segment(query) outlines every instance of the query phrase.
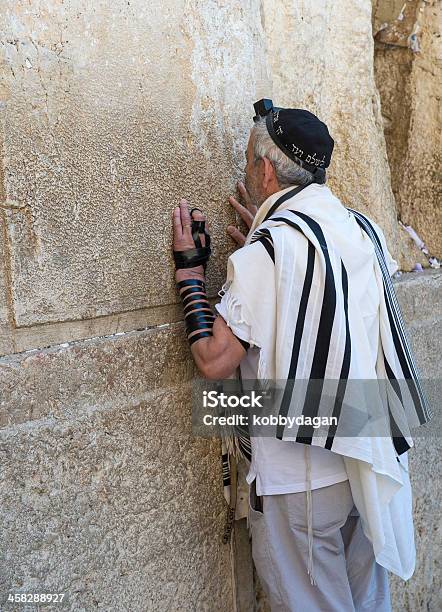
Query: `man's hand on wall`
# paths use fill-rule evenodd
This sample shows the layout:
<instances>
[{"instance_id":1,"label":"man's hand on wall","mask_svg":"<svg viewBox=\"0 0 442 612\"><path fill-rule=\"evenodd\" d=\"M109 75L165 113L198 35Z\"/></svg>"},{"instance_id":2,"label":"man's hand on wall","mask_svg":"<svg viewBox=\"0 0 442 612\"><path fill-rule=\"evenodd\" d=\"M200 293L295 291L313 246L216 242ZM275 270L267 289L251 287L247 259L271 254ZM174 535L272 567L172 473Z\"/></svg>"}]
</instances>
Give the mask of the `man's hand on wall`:
<instances>
[{"instance_id":1,"label":"man's hand on wall","mask_svg":"<svg viewBox=\"0 0 442 612\"><path fill-rule=\"evenodd\" d=\"M173 215L173 250L178 251L183 251L195 248L195 243L192 236L191 227L191 223L192 219L199 221L205 220L205 216L200 210L194 210L191 218L187 200L181 199L179 207L174 208ZM175 281L179 282L186 279L195 278L205 279L204 269L202 264L191 268L178 269L175 273ZM205 238L204 234L200 234L201 244L205 247ZM206 220L206 232L208 230Z\"/></svg>"},{"instance_id":2,"label":"man's hand on wall","mask_svg":"<svg viewBox=\"0 0 442 612\"><path fill-rule=\"evenodd\" d=\"M232 195L229 199L229 202L238 213L249 230L257 211L257 207L253 204L249 194L245 186L242 182L238 182L237 185L241 198L245 205L240 204ZM229 225L226 230L239 246L243 246L245 242L246 237L239 229L232 225Z\"/></svg>"}]
</instances>

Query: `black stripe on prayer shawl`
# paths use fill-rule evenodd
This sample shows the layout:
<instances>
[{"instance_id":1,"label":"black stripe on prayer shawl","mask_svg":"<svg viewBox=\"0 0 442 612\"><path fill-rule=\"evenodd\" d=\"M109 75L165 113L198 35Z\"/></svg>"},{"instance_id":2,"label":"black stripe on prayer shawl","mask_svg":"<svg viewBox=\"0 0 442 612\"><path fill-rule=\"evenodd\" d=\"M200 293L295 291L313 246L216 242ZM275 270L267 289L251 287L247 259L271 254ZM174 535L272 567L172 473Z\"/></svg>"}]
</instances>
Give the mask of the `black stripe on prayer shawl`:
<instances>
[{"instance_id":1,"label":"black stripe on prayer shawl","mask_svg":"<svg viewBox=\"0 0 442 612\"><path fill-rule=\"evenodd\" d=\"M384 294L386 301L389 320L397 353L404 376L409 378L413 377L407 362L407 357L411 361L410 365L413 369L414 364L406 337L401 313L388 268L384 257L380 240L375 230L366 217L357 211L348 208L353 213L358 223L366 232L375 244L376 253L383 273L384 287ZM402 342L403 348L401 347L400 340L393 321L393 314L397 323L400 327L403 334ZM417 376L417 371L412 372ZM387 278L390 282L386 282Z\"/></svg>"},{"instance_id":2,"label":"black stripe on prayer shawl","mask_svg":"<svg viewBox=\"0 0 442 612\"><path fill-rule=\"evenodd\" d=\"M303 411L303 415L311 417L317 416L321 397L330 344L332 330L336 307L336 292L333 272L328 252L328 247L322 230L317 222L300 211L287 210L296 217L300 217L310 228L315 235L323 252L326 265L326 273L324 287L324 293L314 354ZM293 375L292 380L287 382L284 392L279 413L280 415L287 416L290 404L293 387ZM314 430L313 426L299 426L296 442L311 444ZM296 222L283 217L273 217L271 221L281 221L297 229L308 239L300 225ZM297 323L293 345L295 351L302 338L303 326L298 326L298 322ZM282 440L283 426L279 426L276 437Z\"/></svg>"},{"instance_id":3,"label":"black stripe on prayer shawl","mask_svg":"<svg viewBox=\"0 0 442 612\"><path fill-rule=\"evenodd\" d=\"M252 238L250 244L257 242L260 242L264 247L268 253L274 264L275 263L275 259L273 241L270 231L265 228L254 233Z\"/></svg>"},{"instance_id":4,"label":"black stripe on prayer shawl","mask_svg":"<svg viewBox=\"0 0 442 612\"><path fill-rule=\"evenodd\" d=\"M389 419L390 423L390 428L393 444L398 455L408 451L411 447L407 442L403 434L400 430L394 418L389 405L388 406ZM393 371L384 354L384 365L391 385L402 405L403 402L401 390L398 382L394 375Z\"/></svg>"},{"instance_id":5,"label":"black stripe on prayer shawl","mask_svg":"<svg viewBox=\"0 0 442 612\"><path fill-rule=\"evenodd\" d=\"M354 216L358 223L374 243L376 255L380 265L383 276L384 293L392 336L404 378L410 391L419 421L422 424L428 421L432 416L432 412L429 407L419 381L419 376L411 351L404 325L400 308L382 248L380 240L375 230L369 220L361 213L350 208L347 208Z\"/></svg>"},{"instance_id":6,"label":"black stripe on prayer shawl","mask_svg":"<svg viewBox=\"0 0 442 612\"><path fill-rule=\"evenodd\" d=\"M399 428L396 423L390 411L389 410L390 425L392 441L397 454L400 455L407 451L411 449L411 447L407 442Z\"/></svg>"},{"instance_id":7,"label":"black stripe on prayer shawl","mask_svg":"<svg viewBox=\"0 0 442 612\"><path fill-rule=\"evenodd\" d=\"M260 238L262 237L266 237L269 243L273 246L273 239L270 230L267 228L263 228L260 230L256 230L253 235L251 240L251 244L252 243L256 241Z\"/></svg>"},{"instance_id":8,"label":"black stripe on prayer shawl","mask_svg":"<svg viewBox=\"0 0 442 612\"><path fill-rule=\"evenodd\" d=\"M390 426L390 430L394 447L398 455L408 451L412 447L407 442L402 432L396 423L389 405L388 406L388 411ZM387 360L384 355L384 363L388 377L392 387L402 404L402 394L399 385Z\"/></svg>"},{"instance_id":9,"label":"black stripe on prayer shawl","mask_svg":"<svg viewBox=\"0 0 442 612\"><path fill-rule=\"evenodd\" d=\"M261 222L263 223L268 220L271 216L281 204L288 200L308 186L309 185L301 185L303 186L298 186L282 195L271 207L265 216L264 220Z\"/></svg>"},{"instance_id":10,"label":"black stripe on prayer shawl","mask_svg":"<svg viewBox=\"0 0 442 612\"><path fill-rule=\"evenodd\" d=\"M293 343L291 359L289 369L287 376L287 382L284 391L279 414L287 417L287 415L293 391L294 381L298 364L302 333L304 326L308 300L310 293L314 269L315 257L315 246L308 240L308 254L306 271L297 318ZM277 429L276 437L282 439L284 429L284 425L278 424Z\"/></svg>"},{"instance_id":11,"label":"black stripe on prayer shawl","mask_svg":"<svg viewBox=\"0 0 442 612\"><path fill-rule=\"evenodd\" d=\"M318 223L308 216L298 211L288 211L304 220L315 235L323 252L326 266L326 273L323 299L313 359L307 389L303 412L304 416L314 417L318 415L329 351L333 324L336 311L336 290L335 281L326 241L321 228ZM313 425L304 425L299 427L296 442L311 444L314 431Z\"/></svg>"},{"instance_id":12,"label":"black stripe on prayer shawl","mask_svg":"<svg viewBox=\"0 0 442 612\"><path fill-rule=\"evenodd\" d=\"M346 335L344 355L336 397L332 417L336 417L338 423L345 394L350 367L351 353L351 341L349 325L348 310L348 276L345 267L341 260L341 274L344 305L346 328ZM327 438L325 445L325 448L330 450L332 447L337 428L337 425L330 425Z\"/></svg>"},{"instance_id":13,"label":"black stripe on prayer shawl","mask_svg":"<svg viewBox=\"0 0 442 612\"><path fill-rule=\"evenodd\" d=\"M386 358L384 354L384 364L388 378L390 381L391 385L395 392L398 397L399 401L402 403L403 400L401 391L400 386L395 376L393 371Z\"/></svg>"}]
</instances>

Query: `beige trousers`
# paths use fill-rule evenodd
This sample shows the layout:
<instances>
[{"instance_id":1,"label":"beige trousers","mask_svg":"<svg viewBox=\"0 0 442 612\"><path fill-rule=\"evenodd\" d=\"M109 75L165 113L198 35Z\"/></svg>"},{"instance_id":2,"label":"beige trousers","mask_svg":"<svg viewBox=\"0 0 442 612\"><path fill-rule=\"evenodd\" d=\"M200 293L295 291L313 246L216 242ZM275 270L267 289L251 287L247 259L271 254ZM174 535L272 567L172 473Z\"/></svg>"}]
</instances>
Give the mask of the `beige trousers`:
<instances>
[{"instance_id":1,"label":"beige trousers","mask_svg":"<svg viewBox=\"0 0 442 612\"><path fill-rule=\"evenodd\" d=\"M391 607L387 571L375 561L372 545L363 533L359 516L354 505L348 480L312 491L313 563L313 577L316 584L312 584L308 571L309 552L307 526L306 493L256 496L255 480L250 487L249 504L249 523L252 539L252 555L262 586L268 597L272 612L391 612Z\"/></svg>"}]
</instances>

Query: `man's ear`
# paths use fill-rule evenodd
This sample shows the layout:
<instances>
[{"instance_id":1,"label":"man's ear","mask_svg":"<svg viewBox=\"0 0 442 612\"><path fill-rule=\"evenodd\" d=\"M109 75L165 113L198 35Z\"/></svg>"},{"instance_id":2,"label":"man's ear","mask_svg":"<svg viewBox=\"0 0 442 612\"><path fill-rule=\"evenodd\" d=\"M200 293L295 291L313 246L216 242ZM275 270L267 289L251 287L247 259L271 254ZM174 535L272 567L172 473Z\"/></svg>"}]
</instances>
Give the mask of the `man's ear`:
<instances>
[{"instance_id":1,"label":"man's ear","mask_svg":"<svg viewBox=\"0 0 442 612\"><path fill-rule=\"evenodd\" d=\"M263 181L263 186L265 190L271 185L277 180L274 166L268 158L264 157L263 156L262 160L264 164Z\"/></svg>"}]
</instances>

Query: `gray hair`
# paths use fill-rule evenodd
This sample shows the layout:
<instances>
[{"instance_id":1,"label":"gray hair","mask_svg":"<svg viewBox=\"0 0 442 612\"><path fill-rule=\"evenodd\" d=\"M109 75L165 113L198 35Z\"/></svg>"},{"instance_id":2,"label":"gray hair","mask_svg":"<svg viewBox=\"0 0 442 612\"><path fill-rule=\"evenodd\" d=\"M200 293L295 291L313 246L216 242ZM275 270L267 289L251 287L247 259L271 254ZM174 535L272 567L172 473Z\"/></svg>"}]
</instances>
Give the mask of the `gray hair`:
<instances>
[{"instance_id":1,"label":"gray hair","mask_svg":"<svg viewBox=\"0 0 442 612\"><path fill-rule=\"evenodd\" d=\"M278 182L282 188L292 185L308 185L314 181L313 174L290 159L273 141L268 132L266 125L266 121L264 117L260 117L251 129L254 135L254 145L253 147L255 160L265 157L269 159L273 164Z\"/></svg>"}]
</instances>

